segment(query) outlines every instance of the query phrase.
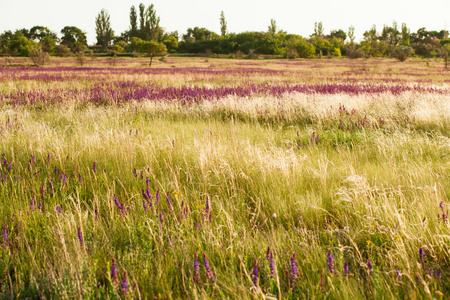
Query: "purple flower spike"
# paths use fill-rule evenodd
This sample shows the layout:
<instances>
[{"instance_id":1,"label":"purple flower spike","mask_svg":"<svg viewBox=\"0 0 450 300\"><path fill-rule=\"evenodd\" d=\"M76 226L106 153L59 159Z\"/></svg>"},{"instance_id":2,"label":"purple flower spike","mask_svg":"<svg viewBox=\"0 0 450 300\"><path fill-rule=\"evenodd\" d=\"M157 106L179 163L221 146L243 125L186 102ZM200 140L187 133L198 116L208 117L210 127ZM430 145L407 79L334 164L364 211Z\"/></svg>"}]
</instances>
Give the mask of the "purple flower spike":
<instances>
[{"instance_id":1,"label":"purple flower spike","mask_svg":"<svg viewBox=\"0 0 450 300\"><path fill-rule=\"evenodd\" d=\"M8 234L6 226L5 225L2 233L3 235L3 240L5 245L9 244L7 243L8 239Z\"/></svg>"},{"instance_id":2,"label":"purple flower spike","mask_svg":"<svg viewBox=\"0 0 450 300\"><path fill-rule=\"evenodd\" d=\"M369 258L367 262L367 266L369 270L369 271L370 276L373 272L373 268L370 258Z\"/></svg>"},{"instance_id":3,"label":"purple flower spike","mask_svg":"<svg viewBox=\"0 0 450 300\"><path fill-rule=\"evenodd\" d=\"M299 278L299 270L297 266L296 255L295 253L294 253L291 258L290 265L291 265L291 269L292 281L293 287L295 284L295 280Z\"/></svg>"},{"instance_id":4,"label":"purple flower spike","mask_svg":"<svg viewBox=\"0 0 450 300\"><path fill-rule=\"evenodd\" d=\"M205 252L203 256L204 258L204 266L206 271L206 275L208 279L215 283L216 281L216 280L213 273L210 269L210 267L209 263L207 259L206 253Z\"/></svg>"},{"instance_id":5,"label":"purple flower spike","mask_svg":"<svg viewBox=\"0 0 450 300\"><path fill-rule=\"evenodd\" d=\"M156 197L155 195L156 199L156 205L155 203L156 207L159 203L160 201L160 193L159 188L156 193Z\"/></svg>"},{"instance_id":6,"label":"purple flower spike","mask_svg":"<svg viewBox=\"0 0 450 300\"><path fill-rule=\"evenodd\" d=\"M35 208L35 203L34 196L32 195L30 203L30 209L32 212Z\"/></svg>"},{"instance_id":7,"label":"purple flower spike","mask_svg":"<svg viewBox=\"0 0 450 300\"><path fill-rule=\"evenodd\" d=\"M114 283L117 279L118 270L117 272L117 266L115 262L115 260L116 259L112 258L111 271L111 279Z\"/></svg>"},{"instance_id":8,"label":"purple flower spike","mask_svg":"<svg viewBox=\"0 0 450 300\"><path fill-rule=\"evenodd\" d=\"M436 275L439 280L441 280L442 276L442 274L441 269L438 269L436 273Z\"/></svg>"},{"instance_id":9,"label":"purple flower spike","mask_svg":"<svg viewBox=\"0 0 450 300\"><path fill-rule=\"evenodd\" d=\"M422 266L423 270L425 270L425 265L424 254L424 250L423 248L419 248L419 253L420 259Z\"/></svg>"},{"instance_id":10,"label":"purple flower spike","mask_svg":"<svg viewBox=\"0 0 450 300\"><path fill-rule=\"evenodd\" d=\"M344 276L348 276L349 270L349 266L346 260L344 262Z\"/></svg>"},{"instance_id":11,"label":"purple flower spike","mask_svg":"<svg viewBox=\"0 0 450 300\"><path fill-rule=\"evenodd\" d=\"M273 254L270 248L270 246L268 246L266 254L266 258L269 262L270 272L271 273L270 277L273 278L275 270L273 256Z\"/></svg>"},{"instance_id":12,"label":"purple flower spike","mask_svg":"<svg viewBox=\"0 0 450 300\"><path fill-rule=\"evenodd\" d=\"M142 195L145 200L148 200L148 198L147 194L144 190L144 188L142 188Z\"/></svg>"},{"instance_id":13,"label":"purple flower spike","mask_svg":"<svg viewBox=\"0 0 450 300\"><path fill-rule=\"evenodd\" d=\"M166 198L169 205L170 210L173 210L172 201L170 197L169 192L167 192L167 196Z\"/></svg>"},{"instance_id":14,"label":"purple flower spike","mask_svg":"<svg viewBox=\"0 0 450 300\"><path fill-rule=\"evenodd\" d=\"M194 275L193 277L194 283L199 283L200 281L200 266L199 264L197 252L195 252L194 257Z\"/></svg>"},{"instance_id":15,"label":"purple flower spike","mask_svg":"<svg viewBox=\"0 0 450 300\"><path fill-rule=\"evenodd\" d=\"M120 203L116 195L114 193L114 201L116 206L121 210L125 209L124 208L122 203Z\"/></svg>"},{"instance_id":16,"label":"purple flower spike","mask_svg":"<svg viewBox=\"0 0 450 300\"><path fill-rule=\"evenodd\" d=\"M121 284L122 294L126 297L128 293L128 286L127 271L124 271L122 280Z\"/></svg>"},{"instance_id":17,"label":"purple flower spike","mask_svg":"<svg viewBox=\"0 0 450 300\"><path fill-rule=\"evenodd\" d=\"M81 230L80 226L79 228L78 226L78 238L80 242L80 244L83 249L84 246L84 241L83 236Z\"/></svg>"},{"instance_id":18,"label":"purple flower spike","mask_svg":"<svg viewBox=\"0 0 450 300\"><path fill-rule=\"evenodd\" d=\"M96 172L97 170L97 165L95 161L93 163L93 171Z\"/></svg>"},{"instance_id":19,"label":"purple flower spike","mask_svg":"<svg viewBox=\"0 0 450 300\"><path fill-rule=\"evenodd\" d=\"M258 284L258 271L257 260L255 257L254 264L252 271L252 279L254 286L257 286Z\"/></svg>"},{"instance_id":20,"label":"purple flower spike","mask_svg":"<svg viewBox=\"0 0 450 300\"><path fill-rule=\"evenodd\" d=\"M334 261L331 251L331 249L329 249L327 253L327 255L328 269L330 273L334 273L335 272L334 267Z\"/></svg>"}]
</instances>

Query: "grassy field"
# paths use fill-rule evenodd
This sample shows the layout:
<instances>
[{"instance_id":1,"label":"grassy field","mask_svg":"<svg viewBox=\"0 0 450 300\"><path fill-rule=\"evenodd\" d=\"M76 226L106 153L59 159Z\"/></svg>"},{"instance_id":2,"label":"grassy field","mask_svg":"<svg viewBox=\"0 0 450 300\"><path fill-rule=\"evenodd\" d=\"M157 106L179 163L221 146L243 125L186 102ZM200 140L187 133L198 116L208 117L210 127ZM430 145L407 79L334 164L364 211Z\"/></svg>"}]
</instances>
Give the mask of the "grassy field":
<instances>
[{"instance_id":1,"label":"grassy field","mask_svg":"<svg viewBox=\"0 0 450 300\"><path fill-rule=\"evenodd\" d=\"M450 73L442 70L442 62L413 60L401 64L393 60L239 60L169 57L147 69L145 60L126 59L111 67L109 60L91 60L82 69L66 59L56 59L46 68L23 67L18 60L15 67L0 68L0 202L0 299L168 299L173 298L292 299L303 298L336 299L447 298L450 294L450 231L448 213L450 202Z\"/></svg>"}]
</instances>

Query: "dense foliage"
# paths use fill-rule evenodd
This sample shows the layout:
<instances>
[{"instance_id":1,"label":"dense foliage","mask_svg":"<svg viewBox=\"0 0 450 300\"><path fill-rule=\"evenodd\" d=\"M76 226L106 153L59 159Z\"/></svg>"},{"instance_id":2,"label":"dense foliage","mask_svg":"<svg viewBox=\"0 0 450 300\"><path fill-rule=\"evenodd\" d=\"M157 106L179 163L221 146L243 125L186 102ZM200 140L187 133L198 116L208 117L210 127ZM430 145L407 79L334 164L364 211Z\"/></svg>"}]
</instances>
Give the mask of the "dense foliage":
<instances>
[{"instance_id":1,"label":"dense foliage","mask_svg":"<svg viewBox=\"0 0 450 300\"><path fill-rule=\"evenodd\" d=\"M276 21L272 19L268 28L267 32L254 32L228 33L227 24L223 10L219 18L221 30L220 35L205 28L196 27L188 29L186 33L180 36L177 32L166 32L160 24L160 19L157 15L153 4L147 7L140 3L138 10L133 5L130 10L130 29L115 37L111 27L109 14L103 9L96 18L97 45L90 47L90 51L108 53L112 55L122 54L135 55L139 53L133 44L133 39L138 38L144 41L158 43L160 48L165 44L165 49L171 53L198 53L230 55L234 57L241 57L245 55L251 59L260 55L274 55L289 58L309 58L327 56L337 56L346 55L351 58L366 57L394 57L402 61L414 55L425 57L447 57L448 50L439 42L448 38L448 32L444 30L439 31L427 31L424 27L415 32L411 33L406 24L402 24L400 28L395 21L391 26L385 25L380 33L375 26L365 32L360 43L355 42L354 29L353 25L346 31L342 29L331 30L327 36L322 22L316 22L314 26L314 33L307 37L287 33L277 27ZM43 26L35 26L29 30L21 29L14 32L6 31L0 35L0 54L11 56L30 56L33 48L38 48L49 55L67 56L73 53L79 55L88 51L86 37L86 33L74 26L66 26L61 31L61 39L55 33Z\"/></svg>"}]
</instances>

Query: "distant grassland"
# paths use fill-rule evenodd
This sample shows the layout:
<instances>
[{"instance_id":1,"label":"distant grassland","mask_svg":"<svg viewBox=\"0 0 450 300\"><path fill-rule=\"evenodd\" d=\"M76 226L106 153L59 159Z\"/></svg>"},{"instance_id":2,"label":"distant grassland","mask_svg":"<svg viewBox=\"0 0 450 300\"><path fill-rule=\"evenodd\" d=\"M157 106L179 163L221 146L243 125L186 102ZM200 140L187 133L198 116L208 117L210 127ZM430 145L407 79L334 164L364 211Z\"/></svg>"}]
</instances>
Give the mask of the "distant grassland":
<instances>
[{"instance_id":1,"label":"distant grassland","mask_svg":"<svg viewBox=\"0 0 450 300\"><path fill-rule=\"evenodd\" d=\"M257 61L186 59L168 58L178 70L144 69L131 60L119 68L94 66L88 70L71 66L27 69L11 68L0 69L0 173L0 228L4 236L0 239L0 298L88 299L225 298L241 299L262 297L282 299L313 298L349 299L398 298L445 298L450 292L450 241L448 211L450 204L450 94L448 73L419 61L401 64L388 60L333 60ZM268 95L261 91L244 95L230 94L208 98L202 94L192 102L183 94L177 98L140 99L112 100L117 93L110 82L127 82L123 90L131 93L143 87L218 88L227 86L245 90L250 84L274 87L310 85L312 89L323 83L336 89L331 92L286 92ZM338 86L360 87L368 84L386 89L380 92L364 89L356 94ZM109 88L98 102L95 85ZM29 101L34 94L40 101Z\"/></svg>"}]
</instances>

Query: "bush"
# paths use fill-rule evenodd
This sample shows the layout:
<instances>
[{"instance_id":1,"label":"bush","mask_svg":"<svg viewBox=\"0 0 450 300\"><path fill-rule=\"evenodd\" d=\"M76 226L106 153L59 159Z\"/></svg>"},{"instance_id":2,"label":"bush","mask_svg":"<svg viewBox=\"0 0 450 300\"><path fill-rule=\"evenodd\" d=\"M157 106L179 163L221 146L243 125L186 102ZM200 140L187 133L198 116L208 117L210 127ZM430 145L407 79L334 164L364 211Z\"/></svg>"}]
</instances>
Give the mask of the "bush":
<instances>
[{"instance_id":1,"label":"bush","mask_svg":"<svg viewBox=\"0 0 450 300\"><path fill-rule=\"evenodd\" d=\"M32 46L29 52L30 57L35 65L40 66L44 65L50 61L50 57L48 53L43 51L41 46L34 46L33 48Z\"/></svg>"},{"instance_id":2,"label":"bush","mask_svg":"<svg viewBox=\"0 0 450 300\"><path fill-rule=\"evenodd\" d=\"M394 50L394 57L398 59L401 62L403 62L414 53L413 49L410 47L399 47Z\"/></svg>"},{"instance_id":3,"label":"bush","mask_svg":"<svg viewBox=\"0 0 450 300\"><path fill-rule=\"evenodd\" d=\"M71 53L70 49L66 46L62 44L57 46L56 45L56 49L55 53L57 56L64 57L69 56Z\"/></svg>"},{"instance_id":4,"label":"bush","mask_svg":"<svg viewBox=\"0 0 450 300\"><path fill-rule=\"evenodd\" d=\"M361 49L356 47L353 45L346 47L347 56L352 59L354 59L361 58L365 56L365 52Z\"/></svg>"},{"instance_id":5,"label":"bush","mask_svg":"<svg viewBox=\"0 0 450 300\"><path fill-rule=\"evenodd\" d=\"M299 57L299 55L297 51L298 50L293 49L289 49L286 51L285 58L290 59L294 59Z\"/></svg>"},{"instance_id":6,"label":"bush","mask_svg":"<svg viewBox=\"0 0 450 300\"><path fill-rule=\"evenodd\" d=\"M341 55L341 50L338 48L334 48L334 52L333 50L332 55L336 57L340 57Z\"/></svg>"}]
</instances>

